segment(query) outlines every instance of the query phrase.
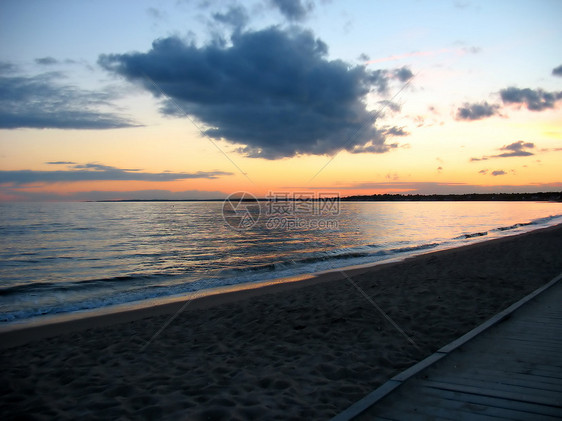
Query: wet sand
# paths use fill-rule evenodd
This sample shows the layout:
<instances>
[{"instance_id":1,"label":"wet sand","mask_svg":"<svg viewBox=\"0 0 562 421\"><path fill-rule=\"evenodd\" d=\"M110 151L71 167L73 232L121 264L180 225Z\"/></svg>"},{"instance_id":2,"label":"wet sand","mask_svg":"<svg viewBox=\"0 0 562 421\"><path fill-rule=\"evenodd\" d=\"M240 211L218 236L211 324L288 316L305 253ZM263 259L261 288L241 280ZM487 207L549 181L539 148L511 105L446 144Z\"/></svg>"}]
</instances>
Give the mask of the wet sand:
<instances>
[{"instance_id":1,"label":"wet sand","mask_svg":"<svg viewBox=\"0 0 562 421\"><path fill-rule=\"evenodd\" d=\"M146 345L184 303L177 302L157 307L84 318L0 333L0 404L0 418L5 419L139 418L144 419L329 419L394 375L422 359L550 280L562 271L562 225L517 236L477 243L465 247L422 255L401 262L323 275L302 281L210 296L192 301L156 338Z\"/></svg>"}]
</instances>

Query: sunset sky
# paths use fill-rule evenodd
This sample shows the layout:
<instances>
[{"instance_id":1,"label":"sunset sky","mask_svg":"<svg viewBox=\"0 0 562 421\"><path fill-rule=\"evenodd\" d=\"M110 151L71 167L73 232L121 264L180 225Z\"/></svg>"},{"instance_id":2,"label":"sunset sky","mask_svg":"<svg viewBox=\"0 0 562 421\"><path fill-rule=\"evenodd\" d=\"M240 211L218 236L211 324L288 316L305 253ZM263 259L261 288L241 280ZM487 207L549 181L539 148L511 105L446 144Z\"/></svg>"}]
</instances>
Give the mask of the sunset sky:
<instances>
[{"instance_id":1,"label":"sunset sky","mask_svg":"<svg viewBox=\"0 0 562 421\"><path fill-rule=\"evenodd\" d=\"M271 191L333 191L341 194L513 192L562 191L562 1L385 0L125 1L2 0L0 8L0 201L132 199L194 199L221 198L240 190L264 196Z\"/></svg>"}]
</instances>

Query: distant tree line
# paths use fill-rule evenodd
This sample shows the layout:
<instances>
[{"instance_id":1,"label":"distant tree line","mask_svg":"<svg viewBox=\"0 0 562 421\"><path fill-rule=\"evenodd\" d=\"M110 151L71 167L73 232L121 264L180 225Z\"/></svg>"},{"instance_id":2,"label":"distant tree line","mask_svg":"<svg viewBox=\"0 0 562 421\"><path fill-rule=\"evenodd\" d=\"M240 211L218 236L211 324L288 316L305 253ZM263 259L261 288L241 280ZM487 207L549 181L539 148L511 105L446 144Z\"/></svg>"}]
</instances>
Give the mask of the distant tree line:
<instances>
[{"instance_id":1,"label":"distant tree line","mask_svg":"<svg viewBox=\"0 0 562 421\"><path fill-rule=\"evenodd\" d=\"M431 195L413 194L385 194L359 195L343 197L339 200L344 201L549 201L562 202L562 192L540 192L536 193L482 193L460 194L435 194Z\"/></svg>"}]
</instances>

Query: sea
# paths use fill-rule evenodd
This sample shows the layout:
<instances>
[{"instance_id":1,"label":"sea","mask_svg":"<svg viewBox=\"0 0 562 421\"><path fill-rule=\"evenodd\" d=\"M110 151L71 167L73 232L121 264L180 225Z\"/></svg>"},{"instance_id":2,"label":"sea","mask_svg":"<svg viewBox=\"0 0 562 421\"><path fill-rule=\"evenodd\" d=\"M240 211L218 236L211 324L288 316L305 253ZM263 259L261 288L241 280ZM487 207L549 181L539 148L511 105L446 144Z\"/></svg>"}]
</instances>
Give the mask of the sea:
<instances>
[{"instance_id":1,"label":"sea","mask_svg":"<svg viewBox=\"0 0 562 421\"><path fill-rule=\"evenodd\" d=\"M283 279L345 267L385 262L499 237L509 236L562 223L562 203L548 202L334 202L281 203L244 202L201 201L197 202L94 202L72 203L0 203L0 327L57 315L74 314L121 305L144 303L227 287Z\"/></svg>"}]
</instances>

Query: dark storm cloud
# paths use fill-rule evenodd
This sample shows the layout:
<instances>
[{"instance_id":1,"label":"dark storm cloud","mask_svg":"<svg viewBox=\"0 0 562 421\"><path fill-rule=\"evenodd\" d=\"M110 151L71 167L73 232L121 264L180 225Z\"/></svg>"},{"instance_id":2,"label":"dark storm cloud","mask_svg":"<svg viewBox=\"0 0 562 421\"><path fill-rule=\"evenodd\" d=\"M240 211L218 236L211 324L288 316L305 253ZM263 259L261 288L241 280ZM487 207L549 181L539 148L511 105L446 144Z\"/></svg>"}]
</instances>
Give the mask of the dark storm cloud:
<instances>
[{"instance_id":1,"label":"dark storm cloud","mask_svg":"<svg viewBox=\"0 0 562 421\"><path fill-rule=\"evenodd\" d=\"M220 171L213 171L209 172L201 171L194 173L174 173L170 172L154 173L141 172L137 169L123 169L94 163L82 165L77 164L72 166L71 170L41 171L26 170L6 171L0 171L0 184L10 183L16 185L35 183L48 183L65 182L88 181L170 181L186 179L215 179L222 176L232 175L232 173ZM60 165L66 162L60 161Z\"/></svg>"},{"instance_id":2,"label":"dark storm cloud","mask_svg":"<svg viewBox=\"0 0 562 421\"><path fill-rule=\"evenodd\" d=\"M306 16L313 8L313 4L309 2L305 4L300 0L271 0L272 4L279 9L279 10L287 19L295 21L299 21L303 20Z\"/></svg>"},{"instance_id":3,"label":"dark storm cloud","mask_svg":"<svg viewBox=\"0 0 562 421\"><path fill-rule=\"evenodd\" d=\"M521 89L514 87L509 87L500 91L501 98L504 104L514 104L525 105L530 111L542 111L546 109L550 109L555 107L555 103L562 98L562 92L547 92L541 89L534 90L529 88Z\"/></svg>"},{"instance_id":4,"label":"dark storm cloud","mask_svg":"<svg viewBox=\"0 0 562 421\"><path fill-rule=\"evenodd\" d=\"M562 65L560 65L552 70L552 75L557 76L562 76Z\"/></svg>"},{"instance_id":5,"label":"dark storm cloud","mask_svg":"<svg viewBox=\"0 0 562 421\"><path fill-rule=\"evenodd\" d=\"M108 129L137 126L134 122L119 115L97 111L95 108L101 105L108 106L113 98L109 93L88 91L71 86L60 85L56 81L62 77L61 73L51 72L29 77L25 76L0 75L0 129L33 128L84 129Z\"/></svg>"},{"instance_id":6,"label":"dark storm cloud","mask_svg":"<svg viewBox=\"0 0 562 421\"><path fill-rule=\"evenodd\" d=\"M248 22L249 18L245 8L241 6L231 6L227 12L223 13L215 13L212 15L215 20L219 22L230 26L236 29L240 29L244 27Z\"/></svg>"},{"instance_id":7,"label":"dark storm cloud","mask_svg":"<svg viewBox=\"0 0 562 421\"><path fill-rule=\"evenodd\" d=\"M51 65L58 64L58 60L52 57L44 57L42 58L36 58L35 61L37 64L44 65Z\"/></svg>"},{"instance_id":8,"label":"dark storm cloud","mask_svg":"<svg viewBox=\"0 0 562 421\"><path fill-rule=\"evenodd\" d=\"M489 104L486 102L481 103L474 103L472 104L466 103L461 107L458 108L456 118L458 120L465 120L472 121L477 120L488 117L498 114L499 106L494 104Z\"/></svg>"},{"instance_id":9,"label":"dark storm cloud","mask_svg":"<svg viewBox=\"0 0 562 421\"><path fill-rule=\"evenodd\" d=\"M101 66L132 81L140 83L157 97L169 96L189 114L194 116L208 127L203 132L212 138L221 139L245 146L240 150L248 156L272 159L303 154L332 154L345 146L349 151L373 142L378 152L388 150L383 134L372 126L377 116L367 110L363 99L370 91L385 92L391 73L383 70L370 71L363 66L352 66L340 60L327 60L327 45L310 32L297 29L285 30L273 27L255 32L234 33L230 46L213 44L198 47L173 37L156 40L148 53L135 53L102 55L98 61ZM179 115L177 107L169 103L162 108L163 113Z\"/></svg>"}]
</instances>

